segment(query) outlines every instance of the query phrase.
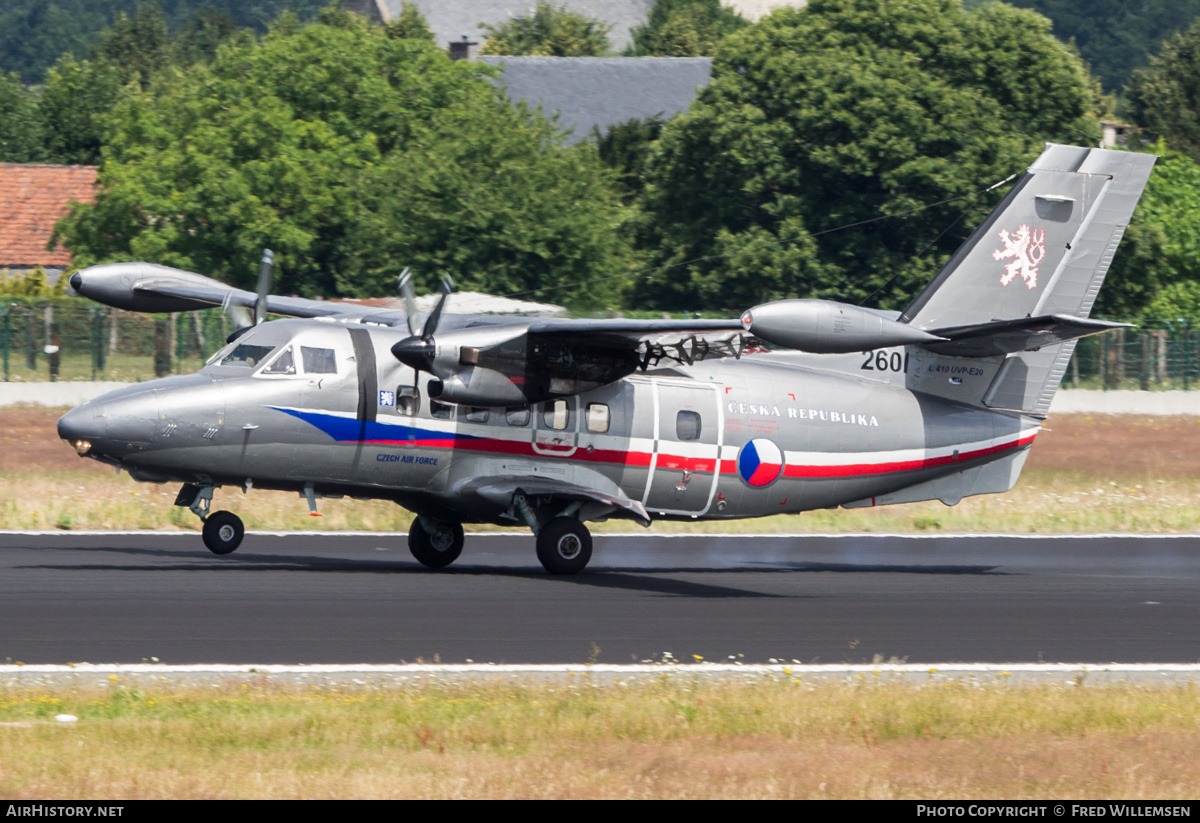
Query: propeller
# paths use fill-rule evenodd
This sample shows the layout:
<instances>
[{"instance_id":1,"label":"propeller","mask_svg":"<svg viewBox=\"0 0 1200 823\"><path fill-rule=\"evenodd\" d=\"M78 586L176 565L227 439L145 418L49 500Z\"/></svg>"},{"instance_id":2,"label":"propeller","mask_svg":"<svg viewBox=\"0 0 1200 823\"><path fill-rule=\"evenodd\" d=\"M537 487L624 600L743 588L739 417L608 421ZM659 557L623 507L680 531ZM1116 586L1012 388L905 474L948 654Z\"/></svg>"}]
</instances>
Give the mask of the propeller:
<instances>
[{"instance_id":1,"label":"propeller","mask_svg":"<svg viewBox=\"0 0 1200 823\"><path fill-rule=\"evenodd\" d=\"M410 335L416 336L420 327L417 310L415 304L415 294L410 267L405 267L400 274L398 282L398 288L404 299L405 308Z\"/></svg>"},{"instance_id":2,"label":"propeller","mask_svg":"<svg viewBox=\"0 0 1200 823\"><path fill-rule=\"evenodd\" d=\"M231 305L232 290L227 295L221 307L233 323L233 330L225 339L229 344L265 321L267 312L266 304L270 289L274 265L273 252L269 249L264 249L258 278L253 316L243 307Z\"/></svg>"},{"instance_id":3,"label":"propeller","mask_svg":"<svg viewBox=\"0 0 1200 823\"><path fill-rule=\"evenodd\" d=\"M259 325L265 321L267 312L266 306L271 284L272 274L274 265L273 252L269 249L264 249L260 267L256 292L257 296L254 311L254 326Z\"/></svg>"},{"instance_id":4,"label":"propeller","mask_svg":"<svg viewBox=\"0 0 1200 823\"><path fill-rule=\"evenodd\" d=\"M393 345L391 351L399 361L417 370L432 372L431 368L437 349L434 336L447 300L453 288L453 283L448 274L441 279L441 297L428 317L419 337L415 328L418 324L415 308L414 300L411 296L411 277L406 281L405 274L401 273L400 288L404 290L408 320L411 336L400 341Z\"/></svg>"}]
</instances>

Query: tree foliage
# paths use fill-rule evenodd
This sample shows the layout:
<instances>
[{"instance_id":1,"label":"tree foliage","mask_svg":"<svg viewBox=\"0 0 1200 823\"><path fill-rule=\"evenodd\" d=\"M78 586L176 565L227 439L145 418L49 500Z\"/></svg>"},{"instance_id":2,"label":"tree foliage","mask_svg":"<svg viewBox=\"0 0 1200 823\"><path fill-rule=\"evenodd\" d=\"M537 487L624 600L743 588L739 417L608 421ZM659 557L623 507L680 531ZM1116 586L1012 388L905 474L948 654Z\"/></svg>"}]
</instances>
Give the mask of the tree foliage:
<instances>
[{"instance_id":1,"label":"tree foliage","mask_svg":"<svg viewBox=\"0 0 1200 823\"><path fill-rule=\"evenodd\" d=\"M46 157L53 162L72 164L97 164L100 160L106 118L128 93L120 69L105 62L76 61L67 54L48 74L38 104Z\"/></svg>"},{"instance_id":2,"label":"tree foliage","mask_svg":"<svg viewBox=\"0 0 1200 823\"><path fill-rule=\"evenodd\" d=\"M1200 159L1200 20L1165 43L1161 53L1152 58L1149 67L1135 72L1129 86L1128 94L1132 117L1153 138L1163 138L1170 147L1186 153L1194 159Z\"/></svg>"},{"instance_id":3,"label":"tree foliage","mask_svg":"<svg viewBox=\"0 0 1200 823\"><path fill-rule=\"evenodd\" d=\"M632 45L629 53L633 56L657 56L682 57L711 55L722 38L748 25L748 21L732 10L721 6L719 0L657 0L649 15L647 23L632 30Z\"/></svg>"},{"instance_id":4,"label":"tree foliage","mask_svg":"<svg viewBox=\"0 0 1200 823\"><path fill-rule=\"evenodd\" d=\"M968 14L956 0L813 0L803 10L782 9L724 40L714 60L712 80L689 111L668 123L649 160L640 238L653 252L655 270L641 278L632 295L638 305L677 309L741 309L763 300L793 296L833 298L899 308L925 283L993 205L997 195L975 195L1022 168L1038 154L1045 139L1093 146L1099 137L1087 72L1074 54L1050 35L1048 19L995 2Z\"/></svg>"},{"instance_id":5,"label":"tree foliage","mask_svg":"<svg viewBox=\"0 0 1200 823\"><path fill-rule=\"evenodd\" d=\"M1073 43L1109 91L1121 89L1134 69L1146 65L1150 56L1157 53L1164 39L1187 27L1200 16L1200 0L1090 0L1082 3L1077 0L1010 0L1012 4L1039 12L1053 21L1053 33L1062 40Z\"/></svg>"},{"instance_id":6,"label":"tree foliage","mask_svg":"<svg viewBox=\"0 0 1200 823\"><path fill-rule=\"evenodd\" d=\"M526 17L513 18L498 26L480 24L488 36L481 53L489 55L582 57L601 56L609 52L611 47L607 35L610 26L599 21L540 0L533 13Z\"/></svg>"},{"instance_id":7,"label":"tree foliage","mask_svg":"<svg viewBox=\"0 0 1200 823\"><path fill-rule=\"evenodd\" d=\"M509 292L592 280L598 285L556 293L575 304L601 300L623 269L623 246L615 230L621 214L610 179L591 146L565 147L549 122L510 107L490 78L494 70L477 62L451 61L443 50L416 38L394 38L354 16L332 10L307 27L274 31L259 43L235 41L219 49L213 63L189 68L179 79L127 97L111 116L99 197L92 206L78 206L58 231L81 265L120 259L146 260L198 271L249 287L261 248L273 248L281 271L277 288L287 294L366 296L392 293L399 270L409 265L429 289L443 269L462 287Z\"/></svg>"},{"instance_id":8,"label":"tree foliage","mask_svg":"<svg viewBox=\"0 0 1200 823\"><path fill-rule=\"evenodd\" d=\"M1187 156L1169 149L1161 142L1152 149L1159 156L1099 297L1095 312L1111 317L1134 318L1142 316L1161 318L1170 313L1167 306L1194 290L1200 282L1200 165Z\"/></svg>"},{"instance_id":9,"label":"tree foliage","mask_svg":"<svg viewBox=\"0 0 1200 823\"><path fill-rule=\"evenodd\" d=\"M113 24L119 14L130 20L147 0L5 0L0 5L0 71L18 72L26 85L40 83L48 70L65 54L79 60L89 56L89 52L100 40L102 31ZM270 22L290 8L304 19L309 19L330 0L156 0L170 31L177 32L197 16L227 16L236 26L264 33Z\"/></svg>"},{"instance_id":10,"label":"tree foliage","mask_svg":"<svg viewBox=\"0 0 1200 823\"><path fill-rule=\"evenodd\" d=\"M435 34L430 28L426 19L414 2L404 2L401 11L395 20L389 21L385 27L389 37L415 39L431 42L435 41Z\"/></svg>"},{"instance_id":11,"label":"tree foliage","mask_svg":"<svg viewBox=\"0 0 1200 823\"><path fill-rule=\"evenodd\" d=\"M36 100L33 94L24 88L18 75L0 72L0 162L30 162L41 159L41 133Z\"/></svg>"}]
</instances>

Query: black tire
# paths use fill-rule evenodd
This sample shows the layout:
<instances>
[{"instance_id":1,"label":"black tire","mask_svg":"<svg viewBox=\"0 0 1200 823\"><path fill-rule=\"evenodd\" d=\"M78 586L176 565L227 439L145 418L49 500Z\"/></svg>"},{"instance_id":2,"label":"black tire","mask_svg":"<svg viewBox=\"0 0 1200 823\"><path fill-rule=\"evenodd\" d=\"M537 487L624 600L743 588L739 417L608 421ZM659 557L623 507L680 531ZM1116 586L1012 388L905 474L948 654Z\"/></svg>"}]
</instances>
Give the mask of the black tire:
<instances>
[{"instance_id":1,"label":"black tire","mask_svg":"<svg viewBox=\"0 0 1200 823\"><path fill-rule=\"evenodd\" d=\"M244 536L244 524L238 516L228 511L219 511L211 514L204 520L202 532L204 543L211 552L218 555L225 555L233 552L238 548Z\"/></svg>"},{"instance_id":2,"label":"black tire","mask_svg":"<svg viewBox=\"0 0 1200 823\"><path fill-rule=\"evenodd\" d=\"M453 563L461 554L464 543L464 532L461 524L454 522L436 521L437 535L431 535L423 528L419 518L414 520L409 532L408 545L412 556L423 565L432 569L441 569Z\"/></svg>"},{"instance_id":3,"label":"black tire","mask_svg":"<svg viewBox=\"0 0 1200 823\"><path fill-rule=\"evenodd\" d=\"M590 532L584 524L574 518L566 517L557 517L542 527L537 536L537 554L539 560L548 573L561 575L578 573L586 567L592 555L592 540Z\"/></svg>"}]
</instances>

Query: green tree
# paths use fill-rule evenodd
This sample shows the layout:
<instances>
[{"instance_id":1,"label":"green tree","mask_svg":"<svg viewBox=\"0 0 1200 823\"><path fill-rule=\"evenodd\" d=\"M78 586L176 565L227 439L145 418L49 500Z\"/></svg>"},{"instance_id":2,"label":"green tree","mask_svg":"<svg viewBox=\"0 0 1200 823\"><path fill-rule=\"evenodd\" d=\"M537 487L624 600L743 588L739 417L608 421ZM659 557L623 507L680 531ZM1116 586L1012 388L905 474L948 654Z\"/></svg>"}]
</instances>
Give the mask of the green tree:
<instances>
[{"instance_id":1,"label":"green tree","mask_svg":"<svg viewBox=\"0 0 1200 823\"><path fill-rule=\"evenodd\" d=\"M609 177L590 146L566 147L545 119L519 112L503 100L487 65L449 59L444 50L421 40L389 38L384 31L336 10L298 31L270 33L261 43L235 42L219 49L212 64L192 67L180 80L122 100L111 118L96 203L77 207L58 229L80 265L123 259L146 260L198 271L252 288L256 260L263 246L275 250L280 269L278 289L287 294L362 296L393 293L396 275L408 264L429 289L444 268L461 287L510 292L590 279L611 286L624 269L623 247L616 231L621 211ZM603 300L599 285L557 292L577 304Z\"/></svg>"},{"instance_id":2,"label":"green tree","mask_svg":"<svg viewBox=\"0 0 1200 823\"><path fill-rule=\"evenodd\" d=\"M119 11L111 27L102 32L99 44L93 49L92 58L118 68L121 72L123 81L139 84L142 89L147 89L156 74L171 63L170 41L166 19L156 2L139 3L131 16Z\"/></svg>"},{"instance_id":3,"label":"green tree","mask_svg":"<svg viewBox=\"0 0 1200 823\"><path fill-rule=\"evenodd\" d=\"M407 2L402 5L400 14L395 20L388 22L385 28L389 37L415 39L434 42L435 36L424 17L415 3Z\"/></svg>"},{"instance_id":4,"label":"green tree","mask_svg":"<svg viewBox=\"0 0 1200 823\"><path fill-rule=\"evenodd\" d=\"M597 20L539 0L535 10L530 16L510 19L507 23L496 26L480 24L488 36L481 53L488 55L579 57L602 56L611 49L607 34L609 27Z\"/></svg>"},{"instance_id":5,"label":"green tree","mask_svg":"<svg viewBox=\"0 0 1200 823\"><path fill-rule=\"evenodd\" d=\"M732 10L721 6L719 0L657 0L645 25L636 27L631 32L633 42L629 52L633 56L662 56L679 57L712 55L722 38L748 25L748 21Z\"/></svg>"},{"instance_id":6,"label":"green tree","mask_svg":"<svg viewBox=\"0 0 1200 823\"><path fill-rule=\"evenodd\" d=\"M38 105L46 156L53 162L72 164L96 164L100 162L105 119L128 93L122 81L121 70L105 62L77 61L67 54L48 74Z\"/></svg>"},{"instance_id":7,"label":"green tree","mask_svg":"<svg viewBox=\"0 0 1200 823\"><path fill-rule=\"evenodd\" d=\"M1170 311L1164 307L1178 300L1170 295L1187 295L1200 281L1200 165L1186 155L1170 150L1161 141L1153 150L1160 155L1101 291L1095 312L1106 316L1124 319L1135 319L1141 316L1163 318Z\"/></svg>"},{"instance_id":8,"label":"green tree","mask_svg":"<svg viewBox=\"0 0 1200 823\"><path fill-rule=\"evenodd\" d=\"M40 159L42 153L40 127L37 114L36 98L22 84L18 75L0 72L0 162L30 162Z\"/></svg>"},{"instance_id":9,"label":"green tree","mask_svg":"<svg viewBox=\"0 0 1200 823\"><path fill-rule=\"evenodd\" d=\"M654 252L654 270L642 277L631 295L637 304L662 308L739 310L763 300L793 296L833 298L892 308L901 307L936 271L996 201L977 193L1026 166L1048 140L1094 146L1099 137L1088 74L1073 52L1050 35L1048 19L995 2L968 14L956 0L813 0L803 10L782 9L724 40L714 59L712 80L689 110L667 124L649 160L640 235Z\"/></svg>"},{"instance_id":10,"label":"green tree","mask_svg":"<svg viewBox=\"0 0 1200 823\"><path fill-rule=\"evenodd\" d=\"M1161 53L1151 59L1150 67L1134 72L1128 90L1131 116L1153 138L1164 138L1170 147L1186 153L1194 159L1200 159L1200 53L1200 20L1188 29L1165 42Z\"/></svg>"},{"instance_id":11,"label":"green tree","mask_svg":"<svg viewBox=\"0 0 1200 823\"><path fill-rule=\"evenodd\" d=\"M218 47L241 31L228 13L208 9L198 12L174 34L171 41L172 61L175 65L186 67L201 62L209 62L214 58Z\"/></svg>"},{"instance_id":12,"label":"green tree","mask_svg":"<svg viewBox=\"0 0 1200 823\"><path fill-rule=\"evenodd\" d=\"M1119 90L1126 83L1134 69L1146 65L1150 56L1158 51L1164 39L1188 26L1200 16L1200 0L1089 0L1083 3L1076 0L1010 0L1012 5L1029 8L1053 20L1053 32L1060 40L1072 42L1109 90ZM982 0L973 0L968 5L979 5Z\"/></svg>"},{"instance_id":13,"label":"green tree","mask_svg":"<svg viewBox=\"0 0 1200 823\"><path fill-rule=\"evenodd\" d=\"M3 0L0 4L0 72L17 71L27 85L40 83L50 67L67 53L77 60L83 59L100 40L102 31L113 24L119 15L136 16L140 0ZM227 17L238 27L265 33L272 22L288 10L303 20L311 19L328 0L158 0L169 31L176 32L185 29L197 15Z\"/></svg>"}]
</instances>

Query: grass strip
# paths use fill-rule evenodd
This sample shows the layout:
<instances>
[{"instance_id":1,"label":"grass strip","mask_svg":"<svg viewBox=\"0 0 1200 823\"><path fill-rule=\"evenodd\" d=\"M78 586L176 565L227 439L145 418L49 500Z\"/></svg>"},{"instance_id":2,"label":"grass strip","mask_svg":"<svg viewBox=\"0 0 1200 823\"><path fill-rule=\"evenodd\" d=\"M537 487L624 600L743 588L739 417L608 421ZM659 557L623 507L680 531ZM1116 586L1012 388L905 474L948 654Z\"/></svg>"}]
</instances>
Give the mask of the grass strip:
<instances>
[{"instance_id":1,"label":"grass strip","mask_svg":"<svg viewBox=\"0 0 1200 823\"><path fill-rule=\"evenodd\" d=\"M453 685L427 681L399 688L285 688L273 685L127 687L117 680L106 690L9 689L0 693L0 796L8 798L334 798L357 797L519 798L718 797L775 798L1192 798L1200 775L1200 688L1193 686L1006 686L954 683L900 686L858 677L833 685L792 677L744 682L667 679L647 684L600 684L582 675L565 684L534 685L511 682ZM55 722L59 714L75 715L78 722Z\"/></svg>"}]
</instances>

